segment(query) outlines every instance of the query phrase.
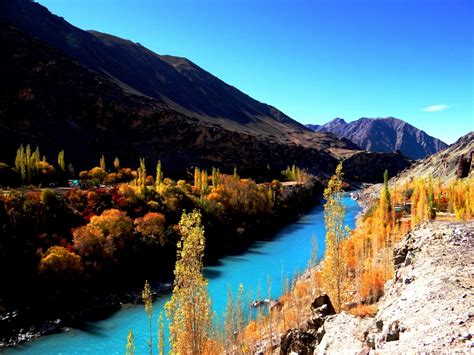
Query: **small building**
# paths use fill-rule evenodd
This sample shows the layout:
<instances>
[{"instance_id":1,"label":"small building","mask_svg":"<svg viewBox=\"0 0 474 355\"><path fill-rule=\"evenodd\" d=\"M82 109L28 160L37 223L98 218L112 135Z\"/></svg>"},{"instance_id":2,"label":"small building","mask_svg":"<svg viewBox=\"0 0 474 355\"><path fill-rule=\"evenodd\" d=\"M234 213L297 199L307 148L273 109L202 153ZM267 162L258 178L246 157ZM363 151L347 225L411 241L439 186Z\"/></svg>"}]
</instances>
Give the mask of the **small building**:
<instances>
[{"instance_id":1,"label":"small building","mask_svg":"<svg viewBox=\"0 0 474 355\"><path fill-rule=\"evenodd\" d=\"M69 179L68 182L68 186L72 188L78 188L80 187L79 180L75 179Z\"/></svg>"}]
</instances>

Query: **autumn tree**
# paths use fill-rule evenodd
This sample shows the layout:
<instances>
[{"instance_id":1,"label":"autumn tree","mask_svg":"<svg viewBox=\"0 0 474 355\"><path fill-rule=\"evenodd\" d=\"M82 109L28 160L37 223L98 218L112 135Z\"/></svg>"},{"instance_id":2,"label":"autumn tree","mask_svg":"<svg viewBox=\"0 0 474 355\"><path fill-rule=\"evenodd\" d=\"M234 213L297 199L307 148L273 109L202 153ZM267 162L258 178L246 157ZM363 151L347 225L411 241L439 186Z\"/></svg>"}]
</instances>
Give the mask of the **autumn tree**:
<instances>
[{"instance_id":1,"label":"autumn tree","mask_svg":"<svg viewBox=\"0 0 474 355\"><path fill-rule=\"evenodd\" d=\"M105 157L103 154L100 159L99 165L102 170L106 171L106 162Z\"/></svg>"},{"instance_id":2,"label":"autumn tree","mask_svg":"<svg viewBox=\"0 0 474 355\"><path fill-rule=\"evenodd\" d=\"M64 150L61 150L58 154L58 165L61 171L64 172L66 171L65 155Z\"/></svg>"},{"instance_id":3,"label":"autumn tree","mask_svg":"<svg viewBox=\"0 0 474 355\"><path fill-rule=\"evenodd\" d=\"M117 170L115 171L119 171L120 169L120 161L118 157L115 157L113 164L115 169Z\"/></svg>"},{"instance_id":4,"label":"autumn tree","mask_svg":"<svg viewBox=\"0 0 474 355\"><path fill-rule=\"evenodd\" d=\"M161 311L158 318L158 332L157 336L158 340L157 347L158 345L158 354L160 355L164 355L165 351L165 340L164 323L163 314Z\"/></svg>"},{"instance_id":5,"label":"autumn tree","mask_svg":"<svg viewBox=\"0 0 474 355\"><path fill-rule=\"evenodd\" d=\"M135 354L134 335L132 330L130 330L127 337L126 351L126 355L133 355Z\"/></svg>"},{"instance_id":6,"label":"autumn tree","mask_svg":"<svg viewBox=\"0 0 474 355\"><path fill-rule=\"evenodd\" d=\"M190 213L183 213L179 224L179 230L182 238L178 244L177 259L174 272L175 278L171 300L166 303L166 313L169 319L170 346L173 353L186 354L202 354L211 352L209 345L211 341L212 323L210 300L207 287L207 281L202 274L204 247L205 243L204 232L201 222L201 214L196 210Z\"/></svg>"},{"instance_id":7,"label":"autumn tree","mask_svg":"<svg viewBox=\"0 0 474 355\"><path fill-rule=\"evenodd\" d=\"M147 314L149 321L149 338L148 342L150 355L152 355L153 351L152 350L152 318L153 308L152 303L153 305L153 297L150 285L149 284L146 280L144 288L142 292L142 299L145 305L145 310Z\"/></svg>"},{"instance_id":8,"label":"autumn tree","mask_svg":"<svg viewBox=\"0 0 474 355\"><path fill-rule=\"evenodd\" d=\"M161 213L153 212L149 212L142 217L136 218L134 222L136 231L141 234L145 242L150 244L165 244L165 229L166 221L165 216Z\"/></svg>"},{"instance_id":9,"label":"autumn tree","mask_svg":"<svg viewBox=\"0 0 474 355\"><path fill-rule=\"evenodd\" d=\"M387 213L390 213L392 208L391 204L391 200L390 193L388 185L388 170L385 170L383 175L384 181L382 191L381 201L383 198L384 204L384 206L383 206L387 211Z\"/></svg>"},{"instance_id":10,"label":"autumn tree","mask_svg":"<svg viewBox=\"0 0 474 355\"><path fill-rule=\"evenodd\" d=\"M156 167L156 177L155 182L156 190L158 191L163 181L163 176L161 160L159 160Z\"/></svg>"},{"instance_id":11,"label":"autumn tree","mask_svg":"<svg viewBox=\"0 0 474 355\"><path fill-rule=\"evenodd\" d=\"M195 189L199 192L201 191L201 174L200 169L196 166L194 169L194 185Z\"/></svg>"},{"instance_id":12,"label":"autumn tree","mask_svg":"<svg viewBox=\"0 0 474 355\"><path fill-rule=\"evenodd\" d=\"M38 269L40 273L58 276L67 277L81 273L83 269L80 256L76 254L61 246L54 246L49 248L45 254L41 259L39 264Z\"/></svg>"},{"instance_id":13,"label":"autumn tree","mask_svg":"<svg viewBox=\"0 0 474 355\"><path fill-rule=\"evenodd\" d=\"M144 158L140 158L140 165L138 169L137 170L137 178L136 180L139 191L139 194L143 197L147 196L146 195L146 181L147 175L145 162Z\"/></svg>"},{"instance_id":14,"label":"autumn tree","mask_svg":"<svg viewBox=\"0 0 474 355\"><path fill-rule=\"evenodd\" d=\"M88 224L77 228L73 230L73 237L74 247L77 252L95 268L100 268L102 264L105 260L118 258L126 243L131 238L133 231L133 220L127 216L125 212L114 209L110 209L104 211L100 216L93 216Z\"/></svg>"},{"instance_id":15,"label":"autumn tree","mask_svg":"<svg viewBox=\"0 0 474 355\"><path fill-rule=\"evenodd\" d=\"M334 174L329 181L327 187L324 192L324 197L326 200L324 207L324 215L326 230L326 247L324 259L323 274L323 281L329 295L338 312L341 308L343 296L344 261L341 248L342 242L346 236L346 232L343 225L345 214L345 206L342 200L344 192L342 188L343 180L342 163L339 163Z\"/></svg>"}]
</instances>

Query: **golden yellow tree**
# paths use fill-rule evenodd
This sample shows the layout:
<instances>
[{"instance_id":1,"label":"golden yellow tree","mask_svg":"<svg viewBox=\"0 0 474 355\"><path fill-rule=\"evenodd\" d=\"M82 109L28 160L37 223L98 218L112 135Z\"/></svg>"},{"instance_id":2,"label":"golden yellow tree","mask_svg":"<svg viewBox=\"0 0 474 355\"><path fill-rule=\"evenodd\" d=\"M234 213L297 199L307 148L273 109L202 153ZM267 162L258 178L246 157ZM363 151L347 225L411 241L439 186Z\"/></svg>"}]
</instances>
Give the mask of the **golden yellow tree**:
<instances>
[{"instance_id":1,"label":"golden yellow tree","mask_svg":"<svg viewBox=\"0 0 474 355\"><path fill-rule=\"evenodd\" d=\"M132 330L130 330L127 337L126 351L126 355L133 355L135 354L134 335Z\"/></svg>"},{"instance_id":2,"label":"golden yellow tree","mask_svg":"<svg viewBox=\"0 0 474 355\"><path fill-rule=\"evenodd\" d=\"M145 310L148 316L149 322L149 342L148 340L149 350L150 354L152 354L152 309L153 297L150 285L149 284L146 280L144 288L142 292L142 299L145 305Z\"/></svg>"},{"instance_id":3,"label":"golden yellow tree","mask_svg":"<svg viewBox=\"0 0 474 355\"><path fill-rule=\"evenodd\" d=\"M160 355L164 355L165 351L165 340L164 325L164 321L162 312L160 312L158 320L158 354Z\"/></svg>"},{"instance_id":4,"label":"golden yellow tree","mask_svg":"<svg viewBox=\"0 0 474 355\"><path fill-rule=\"evenodd\" d=\"M344 191L342 187L343 182L342 163L339 163L334 174L329 181L328 185L324 192L324 197L326 200L324 207L324 214L326 230L326 246L322 273L324 285L336 309L340 312L343 298L344 260L341 246L342 242L346 235L345 229L343 225L345 214L345 207L342 201Z\"/></svg>"},{"instance_id":5,"label":"golden yellow tree","mask_svg":"<svg viewBox=\"0 0 474 355\"><path fill-rule=\"evenodd\" d=\"M212 323L210 299L208 293L207 281L202 274L203 260L205 242L204 229L201 224L201 214L195 209L192 213L183 212L179 225L181 239L178 243L177 259L174 272L175 276L173 291L171 299L165 306L167 316L169 320L170 345L172 353L185 354L197 354L212 353L211 344Z\"/></svg>"}]
</instances>

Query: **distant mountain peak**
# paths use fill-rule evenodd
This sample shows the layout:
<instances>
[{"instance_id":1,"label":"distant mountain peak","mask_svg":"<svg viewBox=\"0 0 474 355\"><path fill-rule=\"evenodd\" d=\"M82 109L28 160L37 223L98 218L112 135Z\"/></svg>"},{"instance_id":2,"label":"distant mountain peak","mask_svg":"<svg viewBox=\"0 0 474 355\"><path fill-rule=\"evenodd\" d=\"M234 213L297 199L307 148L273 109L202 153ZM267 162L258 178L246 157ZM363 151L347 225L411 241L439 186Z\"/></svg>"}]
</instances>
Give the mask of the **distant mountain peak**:
<instances>
[{"instance_id":1,"label":"distant mountain peak","mask_svg":"<svg viewBox=\"0 0 474 355\"><path fill-rule=\"evenodd\" d=\"M371 118L363 117L355 121L348 123L343 118L336 118L321 126L317 126L307 125L307 127L316 131L327 132L331 132L341 138L345 138L350 140L365 150L379 152L393 152L399 150L404 155L413 159L421 159L445 149L447 145L439 139L430 136L423 131L398 118L393 117L379 118Z\"/></svg>"},{"instance_id":2,"label":"distant mountain peak","mask_svg":"<svg viewBox=\"0 0 474 355\"><path fill-rule=\"evenodd\" d=\"M342 118L337 117L335 118L329 122L327 123L329 124L334 123L343 124L347 124L347 122Z\"/></svg>"}]
</instances>

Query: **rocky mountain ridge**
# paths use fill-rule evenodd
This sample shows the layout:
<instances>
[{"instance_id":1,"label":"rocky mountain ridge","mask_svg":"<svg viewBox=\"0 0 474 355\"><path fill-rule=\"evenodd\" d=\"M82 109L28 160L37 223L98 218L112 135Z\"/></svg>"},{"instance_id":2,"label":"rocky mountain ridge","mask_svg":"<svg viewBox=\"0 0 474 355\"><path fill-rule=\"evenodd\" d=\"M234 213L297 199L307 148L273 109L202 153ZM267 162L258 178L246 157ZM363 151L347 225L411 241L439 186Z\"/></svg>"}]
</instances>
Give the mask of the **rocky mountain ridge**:
<instances>
[{"instance_id":1,"label":"rocky mountain ridge","mask_svg":"<svg viewBox=\"0 0 474 355\"><path fill-rule=\"evenodd\" d=\"M438 139L430 136L423 131L397 118L390 117L386 118L361 118L355 121L348 123L342 118L337 118L321 126L317 125L307 125L307 127L319 132L331 132L340 137L346 138L353 142L365 150L376 152L393 152L398 150L408 157L415 159L421 159L445 149L447 145Z\"/></svg>"},{"instance_id":2,"label":"rocky mountain ridge","mask_svg":"<svg viewBox=\"0 0 474 355\"><path fill-rule=\"evenodd\" d=\"M318 176L327 177L332 173L339 159L346 159L359 152L359 148L348 140L336 138L332 133L306 132L285 126L291 137L285 135L261 134L257 130L251 131L229 129L218 122L213 122L179 112L163 100L130 93L109 78L98 72L85 67L56 48L8 24L0 24L0 40L2 47L0 62L3 80L0 84L0 161L12 163L16 148L21 144L39 145L43 153L52 158L63 148L66 152L68 161L73 163L77 170L87 168L103 154L109 159L119 156L123 165L136 166L138 157L144 157L151 165L160 158L168 174L182 175L187 168L197 165L207 168L218 165L223 171L231 172L235 166L243 174L255 177L270 178L295 162L301 167ZM388 168L397 166L392 175L410 163L403 156L395 155L381 160ZM379 156L368 154L363 164L374 165L380 163ZM281 121L273 124L277 127L285 124Z\"/></svg>"}]
</instances>

